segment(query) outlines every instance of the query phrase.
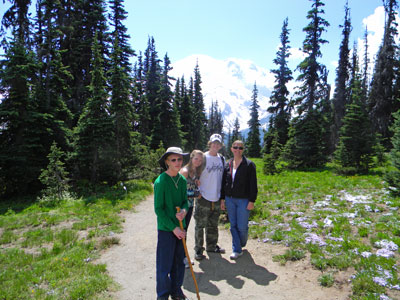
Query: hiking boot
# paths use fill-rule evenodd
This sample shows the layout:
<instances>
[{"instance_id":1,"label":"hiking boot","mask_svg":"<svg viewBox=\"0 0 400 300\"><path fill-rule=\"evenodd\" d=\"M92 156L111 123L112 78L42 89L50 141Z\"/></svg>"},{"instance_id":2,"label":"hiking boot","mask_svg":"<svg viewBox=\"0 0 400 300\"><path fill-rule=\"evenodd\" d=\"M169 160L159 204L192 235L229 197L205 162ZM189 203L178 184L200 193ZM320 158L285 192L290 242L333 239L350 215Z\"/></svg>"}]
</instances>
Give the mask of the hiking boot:
<instances>
[{"instance_id":1,"label":"hiking boot","mask_svg":"<svg viewBox=\"0 0 400 300\"><path fill-rule=\"evenodd\" d=\"M190 268L189 263L187 257L185 257L183 261L185 265L185 268L188 269ZM194 265L194 263L195 262L191 261L191 264Z\"/></svg>"},{"instance_id":2,"label":"hiking boot","mask_svg":"<svg viewBox=\"0 0 400 300\"><path fill-rule=\"evenodd\" d=\"M221 248L220 246L216 245L216 247L212 250L207 250L207 252L210 252L223 254L225 253L225 249Z\"/></svg>"},{"instance_id":3,"label":"hiking boot","mask_svg":"<svg viewBox=\"0 0 400 300\"><path fill-rule=\"evenodd\" d=\"M198 261L203 259L207 257L204 255L203 254L201 250L200 250L198 251L197 251L195 255L195 259L198 260Z\"/></svg>"},{"instance_id":4,"label":"hiking boot","mask_svg":"<svg viewBox=\"0 0 400 300\"><path fill-rule=\"evenodd\" d=\"M242 253L244 252L237 253L239 252L234 252L230 255L230 259L233 260L235 260L244 254Z\"/></svg>"},{"instance_id":5,"label":"hiking boot","mask_svg":"<svg viewBox=\"0 0 400 300\"><path fill-rule=\"evenodd\" d=\"M174 300L189 300L189 298L188 298L183 294L181 295L171 295L171 299Z\"/></svg>"}]
</instances>

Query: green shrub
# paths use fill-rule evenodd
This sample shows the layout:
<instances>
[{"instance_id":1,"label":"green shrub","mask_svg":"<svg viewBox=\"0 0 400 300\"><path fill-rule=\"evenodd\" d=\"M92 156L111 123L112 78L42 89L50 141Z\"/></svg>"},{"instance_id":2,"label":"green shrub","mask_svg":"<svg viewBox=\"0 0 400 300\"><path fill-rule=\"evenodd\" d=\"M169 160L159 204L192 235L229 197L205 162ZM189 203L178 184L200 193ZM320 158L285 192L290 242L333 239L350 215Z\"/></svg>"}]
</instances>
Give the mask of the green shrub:
<instances>
[{"instance_id":1,"label":"green shrub","mask_svg":"<svg viewBox=\"0 0 400 300\"><path fill-rule=\"evenodd\" d=\"M329 287L333 286L334 282L334 276L330 273L326 273L328 274L324 274L319 277L318 280L321 286L328 287Z\"/></svg>"}]
</instances>

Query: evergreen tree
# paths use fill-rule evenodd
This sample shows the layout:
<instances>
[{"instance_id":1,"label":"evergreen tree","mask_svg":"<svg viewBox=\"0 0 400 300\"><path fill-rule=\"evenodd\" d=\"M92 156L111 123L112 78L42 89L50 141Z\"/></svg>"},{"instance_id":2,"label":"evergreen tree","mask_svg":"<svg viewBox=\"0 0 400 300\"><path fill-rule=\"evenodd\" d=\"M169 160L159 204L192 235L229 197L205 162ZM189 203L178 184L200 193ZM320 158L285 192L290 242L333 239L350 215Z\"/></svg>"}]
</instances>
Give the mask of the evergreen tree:
<instances>
[{"instance_id":1,"label":"evergreen tree","mask_svg":"<svg viewBox=\"0 0 400 300\"><path fill-rule=\"evenodd\" d=\"M140 135L140 143L143 145L149 145L150 141L151 131L151 126L150 109L145 92L145 76L143 68L142 56L140 52L138 59L137 66L134 71L134 85L132 93L133 93L133 103L136 113L138 116L138 121L134 123L135 132L136 130Z\"/></svg>"},{"instance_id":2,"label":"evergreen tree","mask_svg":"<svg viewBox=\"0 0 400 300\"><path fill-rule=\"evenodd\" d=\"M56 197L59 199L63 199L63 194L68 191L68 172L65 168L65 164L63 160L65 160L65 154L57 145L54 141L49 151L48 157L49 163L46 169L43 169L41 173L39 178L40 180L46 188L45 191L45 195L52 197Z\"/></svg>"},{"instance_id":3,"label":"evergreen tree","mask_svg":"<svg viewBox=\"0 0 400 300\"><path fill-rule=\"evenodd\" d=\"M400 195L400 110L394 113L394 122L391 128L393 132L393 136L391 140L393 147L390 152L391 162L394 168L394 169L390 171L385 174L385 179L389 185L389 188L392 193L396 195Z\"/></svg>"},{"instance_id":4,"label":"evergreen tree","mask_svg":"<svg viewBox=\"0 0 400 300\"><path fill-rule=\"evenodd\" d=\"M181 141L182 134L180 128L180 124L179 113L174 103L170 80L172 79L169 75L169 71L172 69L168 55L166 54L164 58L164 64L163 71L161 77L161 89L159 94L160 102L160 122L162 126L160 132L161 136L161 140L166 148L172 146L182 146L182 139Z\"/></svg>"},{"instance_id":5,"label":"evergreen tree","mask_svg":"<svg viewBox=\"0 0 400 300\"><path fill-rule=\"evenodd\" d=\"M218 105L218 101L213 102L212 100L211 106L209 110L208 125L207 131L208 135L212 134L213 133L218 133L222 134L223 130L223 119L221 111Z\"/></svg>"},{"instance_id":6,"label":"evergreen tree","mask_svg":"<svg viewBox=\"0 0 400 300\"><path fill-rule=\"evenodd\" d=\"M48 149L42 143L43 132L44 128L40 125L53 117L42 112L36 100L39 64L33 50L30 21L28 11L31 1L16 0L12 2L11 7L4 13L2 21L2 28L11 32L11 41L3 40L5 54L0 69L0 90L3 91L0 103L0 179L2 186L0 193L8 197L14 195L32 194L38 192L42 186L38 179L41 169L46 166Z\"/></svg>"},{"instance_id":7,"label":"evergreen tree","mask_svg":"<svg viewBox=\"0 0 400 300\"><path fill-rule=\"evenodd\" d=\"M349 80L350 66L349 55L350 51L349 46L349 39L352 28L351 29L350 10L347 3L346 1L345 11L345 15L344 24L340 26L343 28L342 33L343 38L339 50L339 57L338 66L336 70L335 90L332 102L333 102L334 111L334 121L332 131L332 144L337 145L338 141L339 131L341 127L342 123L342 119L345 113L345 106L350 102L349 95Z\"/></svg>"},{"instance_id":8,"label":"evergreen tree","mask_svg":"<svg viewBox=\"0 0 400 300\"><path fill-rule=\"evenodd\" d=\"M335 152L335 159L339 165L338 171L341 173L348 174L362 173L367 172L372 161L374 137L365 104L361 100L362 98L361 79L359 75L356 76L358 77L354 80L352 88L351 101L346 107L346 113L343 119L343 124L340 131L339 142L337 149Z\"/></svg>"},{"instance_id":9,"label":"evergreen tree","mask_svg":"<svg viewBox=\"0 0 400 300\"><path fill-rule=\"evenodd\" d=\"M144 60L143 69L145 76L145 86L144 90L147 100L146 100L149 106L150 126L151 136L150 146L153 150L157 149L162 141L162 126L160 118L161 108L161 98L159 97L159 93L161 89L161 72L160 61L158 57L158 54L155 48L155 43L154 38L150 37L148 41L148 45L145 52L145 56Z\"/></svg>"},{"instance_id":10,"label":"evergreen tree","mask_svg":"<svg viewBox=\"0 0 400 300\"><path fill-rule=\"evenodd\" d=\"M76 125L88 98L90 98L90 92L88 89L91 83L91 64L93 55L92 50L92 41L96 32L101 54L105 57L108 55L109 43L109 34L107 25L106 10L106 0L94 0L90 1L80 0L73 1L63 1L61 7L63 8L58 11L59 29L63 33L59 43L62 54L62 61L64 65L69 67L69 70L73 77L67 83L71 90L69 92L71 96L67 101L67 105L74 117L74 125Z\"/></svg>"},{"instance_id":11,"label":"evergreen tree","mask_svg":"<svg viewBox=\"0 0 400 300\"><path fill-rule=\"evenodd\" d=\"M362 90L362 102L367 103L368 96L369 78L369 64L370 62L368 54L368 31L366 26L364 37L364 57L363 61L362 78L362 86L361 84Z\"/></svg>"},{"instance_id":12,"label":"evergreen tree","mask_svg":"<svg viewBox=\"0 0 400 300\"><path fill-rule=\"evenodd\" d=\"M0 180L5 184L0 191L0 195L4 193L6 197L17 194L35 193L42 187L38 179L41 169L45 167L45 157L46 153L41 144L40 137L41 133L36 126L37 122L42 121L45 117L38 110L38 106L34 99L34 95L38 65L33 52L25 47L25 42L19 38L18 30L14 30L14 37L5 55L5 59L0 70L0 79L1 90L6 91L0 105Z\"/></svg>"},{"instance_id":13,"label":"evergreen tree","mask_svg":"<svg viewBox=\"0 0 400 300\"><path fill-rule=\"evenodd\" d=\"M195 138L194 143L194 149L205 149L208 141L208 136L206 136L207 120L205 112L203 97L201 90L201 77L198 62L194 70L193 95L193 106L194 112L193 119L193 134Z\"/></svg>"},{"instance_id":14,"label":"evergreen tree","mask_svg":"<svg viewBox=\"0 0 400 300\"><path fill-rule=\"evenodd\" d=\"M59 28L59 24L58 13L61 8L60 2L56 0L43 0L38 3L38 16L37 20L38 26L38 31L36 34L36 45L38 61L41 61L36 88L36 93L35 97L41 113L47 116L37 127L42 131L41 138L42 144L47 153L54 141L65 151L69 151L71 133L70 128L73 117L66 105L66 101L71 97L68 82L72 77L68 67L63 64L62 59L62 53L59 49L59 44L62 34Z\"/></svg>"},{"instance_id":15,"label":"evergreen tree","mask_svg":"<svg viewBox=\"0 0 400 300\"><path fill-rule=\"evenodd\" d=\"M180 80L179 78L177 79L173 79L176 80L176 81L174 89L174 93L173 98L174 96L174 101L176 108L177 108L179 112L181 108L182 99L181 94L181 87Z\"/></svg>"},{"instance_id":16,"label":"evergreen tree","mask_svg":"<svg viewBox=\"0 0 400 300\"><path fill-rule=\"evenodd\" d=\"M190 95L192 91L192 88L188 91L185 85L184 77L182 77L180 81L180 120L183 137L183 147L189 151L195 148L194 141L193 118L194 110L192 100ZM192 80L190 85L192 87Z\"/></svg>"},{"instance_id":17,"label":"evergreen tree","mask_svg":"<svg viewBox=\"0 0 400 300\"><path fill-rule=\"evenodd\" d=\"M89 87L90 95L82 114L75 129L75 155L76 167L79 169L79 178L89 180L93 186L105 180L115 181L115 175L111 174L114 171L112 167L115 162L110 158L110 153L113 146L113 127L108 108L109 105L106 79L104 73L104 65L99 42L96 34L93 40L92 52L93 54L91 76L91 83Z\"/></svg>"},{"instance_id":18,"label":"evergreen tree","mask_svg":"<svg viewBox=\"0 0 400 300\"><path fill-rule=\"evenodd\" d=\"M293 169L296 168L308 168L321 167L325 162L326 158L324 154L324 149L322 145L324 145L324 137L321 124L324 124L325 122L321 113L314 109L310 111L307 115L294 117L289 128L289 138L287 143L284 145L283 158L288 163L288 167Z\"/></svg>"},{"instance_id":19,"label":"evergreen tree","mask_svg":"<svg viewBox=\"0 0 400 300\"><path fill-rule=\"evenodd\" d=\"M108 74L110 81L111 97L110 110L114 125L115 163L116 174L118 174L119 180L123 180L127 178L127 166L132 166L134 159L133 146L135 142L133 138L133 125L135 121L134 110L131 99L131 90L132 82L131 73L132 69L129 59L134 53L128 43L129 36L126 34L127 29L122 23L126 18L126 12L123 7L123 1L119 0L110 0L110 8L111 12L109 16L113 30L111 36L113 45L111 55L110 68Z\"/></svg>"},{"instance_id":20,"label":"evergreen tree","mask_svg":"<svg viewBox=\"0 0 400 300\"><path fill-rule=\"evenodd\" d=\"M240 125L238 117L236 117L234 124L232 133L231 138L231 140L229 142L229 147L234 141L238 140L242 140L243 142L243 137L241 133L240 132Z\"/></svg>"},{"instance_id":21,"label":"evergreen tree","mask_svg":"<svg viewBox=\"0 0 400 300\"><path fill-rule=\"evenodd\" d=\"M230 126L229 125L228 134L226 139L228 142L228 146L227 144L228 148L232 145L232 131Z\"/></svg>"},{"instance_id":22,"label":"evergreen tree","mask_svg":"<svg viewBox=\"0 0 400 300\"><path fill-rule=\"evenodd\" d=\"M302 83L297 89L295 102L299 115L292 123L291 138L294 139L286 149L286 157L291 159L290 165L295 166L314 167L322 165L326 160L324 145L325 143L325 134L323 130L324 118L322 111L326 106L326 97L329 93L329 86L326 82L327 74L326 67L318 62L318 58L322 56L320 46L328 42L320 37L325 30L329 23L320 16L325 13L323 9L324 3L319 0L312 0L312 8L308 13L307 18L311 22L302 30L306 32L306 37L303 43L303 51L306 56L304 60L299 64L297 68L300 74L296 80Z\"/></svg>"},{"instance_id":23,"label":"evergreen tree","mask_svg":"<svg viewBox=\"0 0 400 300\"><path fill-rule=\"evenodd\" d=\"M292 73L288 66L288 59L290 55L288 20L287 17L283 23L282 31L280 37L281 45L277 53L277 57L273 61L277 68L270 71L275 75L275 85L270 98L270 105L267 109L270 114L268 133L264 135L264 153L270 153L271 151L272 141L275 136L278 140L275 142L281 145L286 144L288 137L288 131L291 112L290 102L288 98L289 92L287 85L293 78Z\"/></svg>"},{"instance_id":24,"label":"evergreen tree","mask_svg":"<svg viewBox=\"0 0 400 300\"><path fill-rule=\"evenodd\" d=\"M1 35L4 39L2 43L3 44L7 44L6 39L6 34L7 30L11 28L13 32L14 41L17 41L29 49L32 47L31 38L31 34L29 14L28 10L31 4L31 0L15 0L9 1L11 5L5 13L4 13L1 24L2 26ZM6 45L6 51L9 47Z\"/></svg>"},{"instance_id":25,"label":"evergreen tree","mask_svg":"<svg viewBox=\"0 0 400 300\"><path fill-rule=\"evenodd\" d=\"M258 90L255 82L253 89L251 109L250 114L250 119L248 122L249 128L249 132L246 145L247 150L247 154L251 157L260 157L261 153L260 128L259 115L258 111L259 107L258 102Z\"/></svg>"},{"instance_id":26,"label":"evergreen tree","mask_svg":"<svg viewBox=\"0 0 400 300\"><path fill-rule=\"evenodd\" d=\"M395 86L396 74L398 67L398 46L396 45L395 38L397 35L397 27L396 18L398 5L396 0L388 0L385 4L385 8L387 16L384 33L383 42L378 52L369 97L369 109L374 126L374 130L381 135L384 140L384 144L387 148L391 148L390 141L391 133L389 129L393 121L392 114L400 108L399 96L399 92L394 89Z\"/></svg>"}]
</instances>

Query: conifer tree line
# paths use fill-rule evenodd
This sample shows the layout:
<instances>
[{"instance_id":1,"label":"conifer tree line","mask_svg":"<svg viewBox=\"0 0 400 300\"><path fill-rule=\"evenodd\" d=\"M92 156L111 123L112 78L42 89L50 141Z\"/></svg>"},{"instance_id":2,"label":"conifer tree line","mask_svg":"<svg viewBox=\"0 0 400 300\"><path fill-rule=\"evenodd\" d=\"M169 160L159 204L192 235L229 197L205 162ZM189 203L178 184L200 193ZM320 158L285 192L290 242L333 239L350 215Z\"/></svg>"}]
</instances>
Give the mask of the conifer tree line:
<instances>
[{"instance_id":1,"label":"conifer tree line","mask_svg":"<svg viewBox=\"0 0 400 300\"><path fill-rule=\"evenodd\" d=\"M149 156L148 163L157 166L156 151L171 146L179 146L190 152L194 148L205 150L209 133L222 133L223 121L217 101L206 115L202 93L200 69L197 64L191 78L170 78L171 62L167 54L160 59L153 37L149 37L147 47L143 52L133 50L129 43L129 37L124 22L127 16L123 0L66 1L50 0L9 0L10 8L4 12L1 21L1 44L4 55L0 61L0 197L5 198L16 195L34 194L43 189L49 180L44 174L50 169L63 171L54 173L64 176L58 183L65 183L64 177L68 175L69 184L90 188L103 183L111 185L124 180L143 177L145 166L143 162ZM34 10L32 17L29 10Z\"/></svg>"},{"instance_id":2,"label":"conifer tree line","mask_svg":"<svg viewBox=\"0 0 400 300\"><path fill-rule=\"evenodd\" d=\"M319 61L322 56L321 46L329 42L322 37L330 24L324 17L324 3L320 0L310 0L311 8L306 16L309 22L303 30L305 34L302 50L305 58L296 68L298 74L297 78L293 78L293 71L287 66L290 55L290 31L288 18L284 20L280 37L280 46L273 61L277 68L271 70L275 77L275 85L271 95L268 111L271 115L264 137L263 153L264 157L264 171L268 173L277 173L282 166L292 168L311 168L320 167L329 161L333 161L338 171L344 174L351 174L367 172L371 166L373 156L381 157L381 153L392 150L398 143L398 135L396 134L395 117L400 108L400 71L399 46L395 41L398 33L396 19L398 7L398 0L384 0L386 16L383 40L374 62L368 60L368 32L365 28L364 48L359 51L354 43L353 50L350 45L351 23L351 12L346 1L344 8L344 15L342 27L342 41L338 50L338 65L336 71L335 88L331 99L330 94L331 88L327 81L328 72L325 66ZM294 79L296 84L294 95L290 95L288 85ZM392 157L398 157L392 151ZM362 53L362 61L358 56ZM371 75L369 69L374 69Z\"/></svg>"},{"instance_id":3,"label":"conifer tree line","mask_svg":"<svg viewBox=\"0 0 400 300\"><path fill-rule=\"evenodd\" d=\"M129 43L129 37L124 23L127 16L123 0L76 0L70 1L48 0L7 0L12 6L2 15L0 37L4 55L0 61L0 198L36 193L51 181L46 174L50 170L67 178L58 179L58 185L91 188L103 183L112 185L120 181L148 176L147 168L157 166L156 160L161 150L173 145L188 151L195 149L205 150L210 133L223 133L224 123L218 101L213 102L207 113L204 104L200 66L196 65L191 78L171 78L172 65L167 53L161 59L153 37L149 37L145 51L134 50ZM328 43L323 37L330 24L324 17L324 3L320 0L310 0L311 7L306 16L309 22L303 30L305 36L302 47L305 59L292 71L288 66L291 46L289 20L284 19L280 39L281 44L273 61L276 68L270 71L275 75L275 85L270 98L270 120L261 146L258 97L258 89L255 81L251 98L249 132L246 140L240 130L240 123L238 117L227 134L227 149L235 139L245 140L247 156L264 157L266 173L276 173L281 168L319 168L329 161L334 161L342 173L349 174L369 171L373 156L389 151L395 167L398 160L398 113L400 106L400 88L399 47L396 43L398 0L385 0L386 21L383 41L373 62L368 60L368 32L366 27L363 49L351 48L351 11L345 3L341 42L338 52L338 64L332 99L327 68L320 61L322 57L321 46ZM388 177L394 185L398 182L397 172L391 172ZM287 86L293 80L296 84L295 92L291 95Z\"/></svg>"}]
</instances>

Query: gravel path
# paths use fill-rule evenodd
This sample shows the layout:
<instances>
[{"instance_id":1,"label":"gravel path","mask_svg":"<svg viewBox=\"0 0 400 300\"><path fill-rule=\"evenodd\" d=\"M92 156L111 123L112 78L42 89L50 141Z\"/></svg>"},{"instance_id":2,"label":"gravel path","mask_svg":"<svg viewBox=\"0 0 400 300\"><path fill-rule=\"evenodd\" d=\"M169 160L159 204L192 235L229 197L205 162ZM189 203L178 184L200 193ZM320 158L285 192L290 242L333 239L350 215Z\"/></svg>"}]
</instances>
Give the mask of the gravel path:
<instances>
[{"instance_id":1,"label":"gravel path","mask_svg":"<svg viewBox=\"0 0 400 300\"><path fill-rule=\"evenodd\" d=\"M322 272L311 268L308 258L297 262L289 262L284 266L272 261L272 255L283 254L286 248L280 245L265 244L253 239L249 241L243 256L236 261L229 260L231 244L230 231L220 228L219 244L227 250L226 254L207 254L207 258L200 262L195 261L194 270L200 292L201 299L220 299L239 300L243 299L260 300L268 299L275 300L304 300L337 300L349 299L350 289L347 279L351 270L343 274L335 274L336 282L332 288L322 288L318 283L318 278ZM125 223L123 233L119 234L120 244L109 249L101 255L99 262L107 264L107 269L110 275L121 285L121 289L115 293L115 299L124 300L142 300L156 299L155 282L156 217L153 208L153 196L150 196L136 207L136 212L124 212ZM192 300L197 299L194 283L189 270L186 270L183 291ZM187 245L192 259L194 255L193 245L194 241L194 219L189 228Z\"/></svg>"}]
</instances>

